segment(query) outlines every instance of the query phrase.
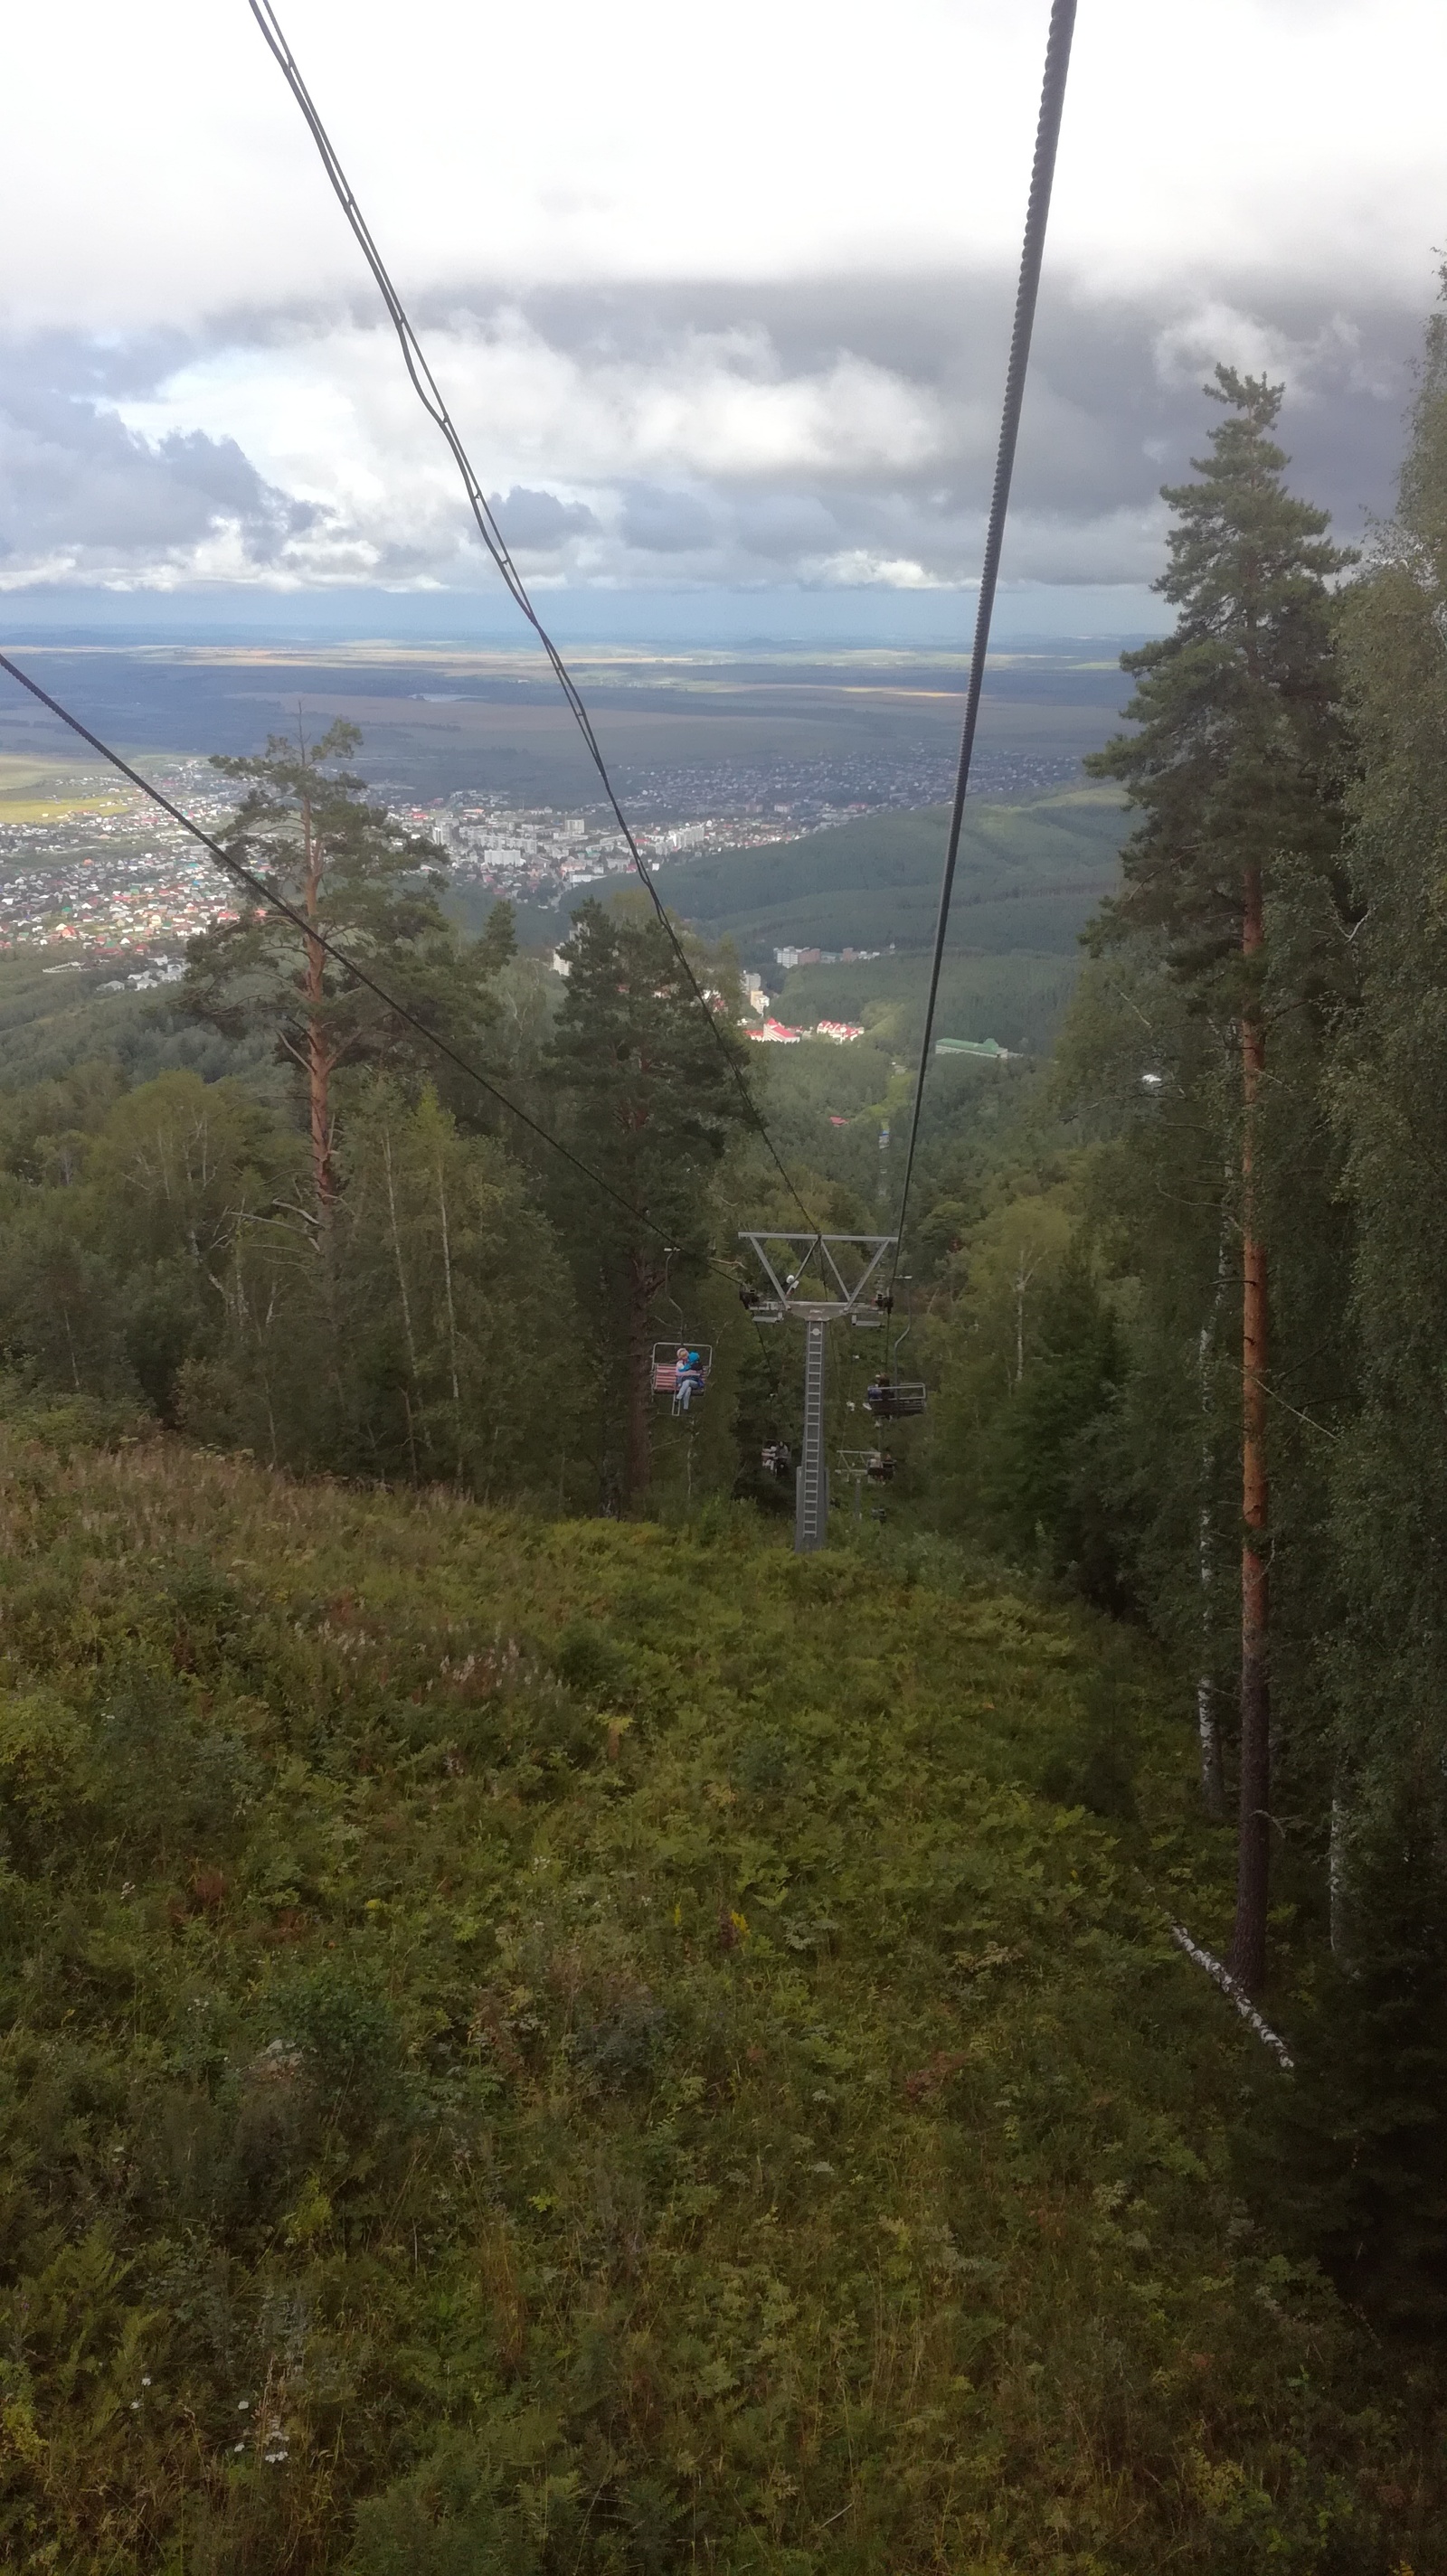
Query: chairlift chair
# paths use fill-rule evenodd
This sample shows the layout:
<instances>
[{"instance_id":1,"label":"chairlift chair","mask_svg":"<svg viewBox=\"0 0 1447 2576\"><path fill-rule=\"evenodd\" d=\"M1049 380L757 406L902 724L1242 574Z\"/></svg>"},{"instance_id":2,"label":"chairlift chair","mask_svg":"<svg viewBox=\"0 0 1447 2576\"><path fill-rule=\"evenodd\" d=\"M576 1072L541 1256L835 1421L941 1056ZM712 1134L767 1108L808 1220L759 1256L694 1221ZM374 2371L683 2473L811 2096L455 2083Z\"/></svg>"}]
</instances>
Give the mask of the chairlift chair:
<instances>
[{"instance_id":1,"label":"chairlift chair","mask_svg":"<svg viewBox=\"0 0 1447 2576\"><path fill-rule=\"evenodd\" d=\"M692 1400L706 1392L711 1372L713 1354L712 1345L692 1342L681 1337L671 1342L659 1342L652 1345L651 1382L653 1394L669 1396L673 1415L687 1413Z\"/></svg>"},{"instance_id":2,"label":"chairlift chair","mask_svg":"<svg viewBox=\"0 0 1447 2576\"><path fill-rule=\"evenodd\" d=\"M782 1481L786 1480L793 1472L792 1452L786 1443L773 1443L764 1447L761 1454L761 1468L764 1473Z\"/></svg>"},{"instance_id":3,"label":"chairlift chair","mask_svg":"<svg viewBox=\"0 0 1447 2576\"><path fill-rule=\"evenodd\" d=\"M896 1380L886 1373L882 1373L866 1389L865 1401L870 1412L878 1419L892 1420L924 1414L927 1403L927 1389L924 1383Z\"/></svg>"},{"instance_id":4,"label":"chairlift chair","mask_svg":"<svg viewBox=\"0 0 1447 2576\"><path fill-rule=\"evenodd\" d=\"M837 1453L836 1463L839 1474L851 1480L858 1487L865 1481L875 1485L891 1483L897 1472L897 1463L891 1452L879 1448L846 1448Z\"/></svg>"}]
</instances>

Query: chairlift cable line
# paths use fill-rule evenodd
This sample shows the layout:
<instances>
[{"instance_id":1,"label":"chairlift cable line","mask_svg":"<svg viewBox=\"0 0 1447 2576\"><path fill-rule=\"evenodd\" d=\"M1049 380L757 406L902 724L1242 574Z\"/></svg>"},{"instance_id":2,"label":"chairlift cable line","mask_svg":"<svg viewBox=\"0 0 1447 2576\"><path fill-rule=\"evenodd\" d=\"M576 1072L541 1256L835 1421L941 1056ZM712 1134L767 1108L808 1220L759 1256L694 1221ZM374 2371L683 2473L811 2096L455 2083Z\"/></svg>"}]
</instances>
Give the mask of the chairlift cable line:
<instances>
[{"instance_id":1,"label":"chairlift cable line","mask_svg":"<svg viewBox=\"0 0 1447 2576\"><path fill-rule=\"evenodd\" d=\"M901 1253L969 778L1027 373L1076 10L1076 0L1053 0L992 497L982 566L969 682L943 874L890 1284L892 1294Z\"/></svg>"},{"instance_id":2,"label":"chairlift cable line","mask_svg":"<svg viewBox=\"0 0 1447 2576\"><path fill-rule=\"evenodd\" d=\"M415 331L281 27L272 0L248 0L251 11L308 127L329 181L373 277L396 332L408 376L425 411L441 433L454 459L480 536L517 608L535 633L577 725L640 880L720 1048L749 1118L807 1224L818 1231L775 1145L739 1065L735 1062L671 921L617 795L583 697L560 652L537 613Z\"/></svg>"},{"instance_id":3,"label":"chairlift cable line","mask_svg":"<svg viewBox=\"0 0 1447 2576\"><path fill-rule=\"evenodd\" d=\"M0 650L0 668L204 846L216 862L253 895L288 920L340 968L371 993L438 1052L625 1212L633 1223L643 1225L673 1252L669 1234L492 1082L412 1009L392 995L368 969L358 964L263 879L212 836ZM734 1279L734 1273L714 1263L721 1275Z\"/></svg>"}]
</instances>

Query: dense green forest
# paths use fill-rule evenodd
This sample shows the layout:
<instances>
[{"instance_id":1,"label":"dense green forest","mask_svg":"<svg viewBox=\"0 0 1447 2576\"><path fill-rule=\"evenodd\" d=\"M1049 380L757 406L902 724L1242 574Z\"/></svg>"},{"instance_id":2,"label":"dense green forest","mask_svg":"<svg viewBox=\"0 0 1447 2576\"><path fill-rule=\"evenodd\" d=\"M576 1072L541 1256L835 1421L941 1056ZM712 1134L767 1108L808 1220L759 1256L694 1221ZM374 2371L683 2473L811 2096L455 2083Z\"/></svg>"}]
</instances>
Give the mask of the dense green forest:
<instances>
[{"instance_id":1,"label":"dense green forest","mask_svg":"<svg viewBox=\"0 0 1447 2576\"><path fill-rule=\"evenodd\" d=\"M928 949L935 929L941 848L948 818L945 807L870 815L778 845L727 851L659 868L660 885L671 903L712 938L732 938L746 965L766 965L776 945ZM1011 803L981 803L970 812L962 838L952 919L959 946L987 955L1022 949L1043 955L1069 955L1095 904L1113 883L1122 833L1119 793L1098 785Z\"/></svg>"},{"instance_id":2,"label":"dense green forest","mask_svg":"<svg viewBox=\"0 0 1447 2576\"><path fill-rule=\"evenodd\" d=\"M713 940L728 938L744 965L769 970L775 947L790 945L927 953L935 927L941 850L948 822L948 807L878 810L780 842L720 849L656 863L656 878L667 904ZM1113 880L1125 822L1119 792L1101 783L972 804L962 839L951 948L986 960L1020 953L1043 961L1074 961L1079 933ZM492 899L477 882L459 881L447 894L447 908L465 931L480 928ZM520 940L531 946L551 945L558 935L559 913L552 907L524 902L516 910Z\"/></svg>"},{"instance_id":3,"label":"dense green forest","mask_svg":"<svg viewBox=\"0 0 1447 2576\"><path fill-rule=\"evenodd\" d=\"M1447 315L1430 322L1397 518L1360 563L1337 549L1274 439L1280 389L1218 369L1192 481L1169 492L1171 634L1126 657L1130 720L1060 823L1088 948L1051 1060L931 1068L889 1353L931 1389L882 1497L837 1486L837 1555L795 1565L766 1448L796 1440L798 1345L749 1322L738 1227L892 1223L918 1013L903 975L861 998L857 1047L748 1048L724 893L675 939L640 894L579 910L558 973L517 954L505 906L473 938L449 915L439 854L388 821L351 772L353 729L223 763L240 792L233 841L292 907L196 942L178 1008L9 999L0 1116L0 1327L9 1389L7 1782L14 2351L8 2408L11 2548L57 2568L948 2568L1074 2576L1166 2566L1408 2576L1444 2563L1447 2261L1446 1198L1435 1140L1447 1086ZM857 1448L876 1350L862 1333L831 1353L830 1444ZM714 1353L707 1394L680 1419L651 1394L650 1349L685 1337ZM981 915L1058 902L994 834ZM1079 897L1123 827L1130 836L1104 899ZM1170 1946L1178 1924L1228 1988Z\"/></svg>"}]
</instances>

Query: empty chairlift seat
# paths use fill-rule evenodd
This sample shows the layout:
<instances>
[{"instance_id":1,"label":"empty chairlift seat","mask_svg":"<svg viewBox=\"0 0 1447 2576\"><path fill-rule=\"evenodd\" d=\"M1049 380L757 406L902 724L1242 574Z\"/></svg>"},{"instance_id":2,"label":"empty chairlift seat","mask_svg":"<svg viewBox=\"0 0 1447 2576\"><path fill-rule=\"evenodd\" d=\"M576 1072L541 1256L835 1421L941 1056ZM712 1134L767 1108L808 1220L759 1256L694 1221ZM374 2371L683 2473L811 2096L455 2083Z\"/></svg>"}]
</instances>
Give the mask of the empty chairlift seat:
<instances>
[{"instance_id":1,"label":"empty chairlift seat","mask_svg":"<svg viewBox=\"0 0 1447 2576\"><path fill-rule=\"evenodd\" d=\"M712 1346L681 1341L654 1344L651 1369L651 1382L654 1395L665 1395L671 1399L671 1410L675 1415L688 1412L692 1403L706 1391L712 1364Z\"/></svg>"}]
</instances>

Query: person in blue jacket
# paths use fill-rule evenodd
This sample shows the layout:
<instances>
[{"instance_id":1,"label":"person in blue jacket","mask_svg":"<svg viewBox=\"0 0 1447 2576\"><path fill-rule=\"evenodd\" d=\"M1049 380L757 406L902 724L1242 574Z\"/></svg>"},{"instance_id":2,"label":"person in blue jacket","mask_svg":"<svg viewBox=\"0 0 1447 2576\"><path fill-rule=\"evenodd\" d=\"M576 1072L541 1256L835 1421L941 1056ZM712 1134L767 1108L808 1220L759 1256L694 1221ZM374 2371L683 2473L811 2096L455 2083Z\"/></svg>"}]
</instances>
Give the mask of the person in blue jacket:
<instances>
[{"instance_id":1,"label":"person in blue jacket","mask_svg":"<svg viewBox=\"0 0 1447 2576\"><path fill-rule=\"evenodd\" d=\"M675 1410L687 1413L693 1394L702 1392L706 1382L706 1375L699 1352L686 1346L678 1346L675 1380Z\"/></svg>"}]
</instances>

